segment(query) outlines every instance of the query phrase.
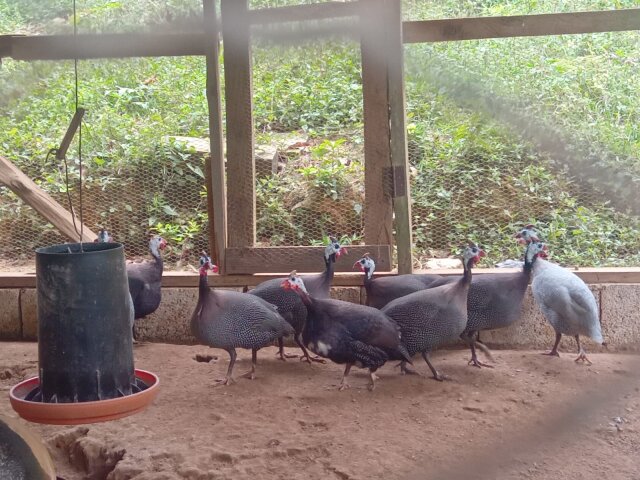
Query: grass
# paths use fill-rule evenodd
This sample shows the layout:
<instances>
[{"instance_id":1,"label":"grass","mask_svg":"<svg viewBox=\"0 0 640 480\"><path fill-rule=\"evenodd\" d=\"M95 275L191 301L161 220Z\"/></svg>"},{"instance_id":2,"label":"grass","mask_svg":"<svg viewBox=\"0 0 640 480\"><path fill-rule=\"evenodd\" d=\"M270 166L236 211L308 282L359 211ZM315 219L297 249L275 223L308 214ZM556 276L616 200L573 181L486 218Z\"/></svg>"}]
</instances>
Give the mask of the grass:
<instances>
[{"instance_id":1,"label":"grass","mask_svg":"<svg viewBox=\"0 0 640 480\"><path fill-rule=\"evenodd\" d=\"M614 207L614 198L625 198L624 186L582 179L571 161L546 151L530 138L509 128L511 122L490 109L479 109L475 93L518 106L518 112L562 132L569 152L582 152L580 159L605 171L621 169L630 181L640 181L640 70L640 45L636 31L605 34L424 44L407 47L407 108L412 184L415 254L418 263L429 256L455 253L466 240L480 241L489 251L489 263L520 255L510 236L522 223L535 223L550 242L555 261L573 265L640 265L639 218ZM163 233L176 244L175 261L206 246L207 219L204 198L202 156L163 138L169 135L208 136L203 58L158 58L79 62L80 104L88 109L83 136L89 226L107 225L143 253L147 230ZM302 151L282 148L283 173L259 178L257 185L257 239L263 245L315 244L327 233L336 233L358 243L363 235L363 191L362 84L357 44L330 41L294 47L254 46L254 114L259 144L277 143L281 132L311 139L311 146ZM45 189L62 199L66 188L60 166L45 161L47 151L58 143L74 110L73 62L25 63L6 60L0 70L0 132L0 150ZM80 31L129 31L142 23L154 25L173 20L183 30L200 9L200 1L136 2L89 0L78 2ZM635 1L606 2L582 0L555 2L543 0L413 2L405 1L406 19L538 13L638 6ZM70 33L69 1L23 1L19 10L12 1L0 0L0 32ZM34 246L50 239L51 226L43 225L12 196L0 200L0 222L8 239L24 244L26 257ZM262 0L251 2L253 8L310 2ZM74 149L69 154L72 180L80 174ZM450 79L463 80L474 88L452 88Z\"/></svg>"}]
</instances>

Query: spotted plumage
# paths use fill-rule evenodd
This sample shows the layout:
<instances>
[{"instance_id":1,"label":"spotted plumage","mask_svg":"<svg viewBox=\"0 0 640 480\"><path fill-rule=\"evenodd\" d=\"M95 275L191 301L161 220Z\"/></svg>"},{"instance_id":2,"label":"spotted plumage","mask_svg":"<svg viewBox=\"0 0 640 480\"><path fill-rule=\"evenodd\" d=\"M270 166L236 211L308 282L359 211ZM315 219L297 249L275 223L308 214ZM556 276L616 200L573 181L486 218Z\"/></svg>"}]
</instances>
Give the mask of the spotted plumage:
<instances>
[{"instance_id":1,"label":"spotted plumage","mask_svg":"<svg viewBox=\"0 0 640 480\"><path fill-rule=\"evenodd\" d=\"M347 388L346 378L352 365L369 369L371 377L370 390L376 385L374 372L390 359L410 361L408 353L401 343L401 333L398 325L380 311L371 307L332 299L316 299L308 295L304 286L304 281L293 272L281 285L286 289L293 289L301 298L308 310L307 320L302 333L302 338L305 345L315 353L339 364L347 364L340 388Z\"/></svg>"},{"instance_id":2,"label":"spotted plumage","mask_svg":"<svg viewBox=\"0 0 640 480\"><path fill-rule=\"evenodd\" d=\"M400 326L402 341L411 357L420 352L432 372L435 379L439 380L443 378L432 365L428 356L430 352L442 345L456 341L464 330L467 323L467 296L472 277L471 269L484 253L479 247L470 246L465 249L463 260L464 274L457 282L433 288L416 292L392 301L381 310ZM403 364L402 368L405 373L406 368Z\"/></svg>"},{"instance_id":3,"label":"spotted plumage","mask_svg":"<svg viewBox=\"0 0 640 480\"><path fill-rule=\"evenodd\" d=\"M298 295L293 290L284 290L281 286L283 278L267 280L248 293L259 297L273 305L277 306L279 312L282 316L294 329L294 339L303 352L302 358L309 362L319 360L309 356L304 345L301 341L301 334L307 318L307 309ZM325 263L325 271L319 274L302 276L307 290L316 299L329 298L331 284L334 276L336 259L347 252L345 248L341 246L335 237L330 237L323 256ZM279 355L282 360L289 356L284 353L283 339L279 337Z\"/></svg>"},{"instance_id":4,"label":"spotted plumage","mask_svg":"<svg viewBox=\"0 0 640 480\"><path fill-rule=\"evenodd\" d=\"M207 270L212 268L209 258L205 256L201 261L198 303L191 319L191 329L194 336L202 343L211 347L223 349L229 353L231 360L226 378L218 381L219 385L233 382L232 372L236 357L236 348L252 349L252 370L245 376L254 377L257 350L270 344L276 339L293 333L293 329L279 314L276 307L258 297L234 291L211 289L208 284Z\"/></svg>"}]
</instances>

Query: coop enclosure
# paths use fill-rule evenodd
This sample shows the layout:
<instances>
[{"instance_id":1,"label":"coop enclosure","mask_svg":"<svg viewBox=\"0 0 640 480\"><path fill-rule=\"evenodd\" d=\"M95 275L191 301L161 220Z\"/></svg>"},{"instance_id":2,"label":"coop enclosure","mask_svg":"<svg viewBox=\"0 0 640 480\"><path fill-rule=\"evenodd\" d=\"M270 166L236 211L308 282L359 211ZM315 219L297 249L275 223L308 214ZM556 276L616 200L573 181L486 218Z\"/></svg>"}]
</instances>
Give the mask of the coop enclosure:
<instances>
[{"instance_id":1,"label":"coop enclosure","mask_svg":"<svg viewBox=\"0 0 640 480\"><path fill-rule=\"evenodd\" d=\"M82 35L82 40L61 36L47 38L10 36L0 38L0 55L20 60L195 55L193 67L207 70L208 139L179 135L162 135L153 154L140 157L132 145L130 162L115 166L98 159L81 172L72 161L70 197L77 210L79 203L78 179L83 176L84 223L94 231L103 225L126 246L129 256L145 256L147 235L153 231L175 241L166 258L171 269L194 265L201 250L210 250L226 274L321 270L321 241L333 234L349 245L354 259L369 251L375 258L381 272L395 267L405 273L432 256L446 256L464 239L500 242L518 222L541 217L555 203L577 202L595 210L605 208L610 199L587 183L576 182L571 171L548 184L547 202L531 205L531 197L523 193L535 169L546 168L525 149L495 157L495 163L476 161L467 177L472 159L453 150L449 159L433 155L431 144L440 140L426 137L405 113L426 97L417 72L408 83L404 79L408 69L402 56L420 57L419 44L483 39L631 30L640 28L639 10L471 19L403 21L400 1L380 0L322 3L265 9L250 9L247 1L223 0L217 13L213 2L206 0L202 33ZM347 132L328 129L318 136L300 130L264 133L269 125L255 125L253 84L260 58L287 54L279 45L297 45L300 41L300 30L287 25L314 21L312 42L336 42L354 58L361 73L361 102L341 107L363 121ZM6 186L0 186L0 270L14 270L31 264L35 247L68 240ZM65 208L68 192L53 185L62 174L61 165L36 161L21 169ZM110 91L114 102L142 103L153 86L153 71L145 88ZM638 245L630 233L638 224L637 211L610 214L625 215L622 229L630 255ZM111 64L136 66L136 60L101 60L106 71ZM451 146L471 133L462 129L451 133ZM432 75L438 64L431 62L426 81L436 84L443 79ZM219 63L218 35L224 46L224 63ZM465 182L478 182L478 190L464 188ZM304 95L323 95L322 91L305 90ZM349 270L352 261L338 267ZM473 238L481 230L484 238ZM177 107L186 116L189 110Z\"/></svg>"}]
</instances>

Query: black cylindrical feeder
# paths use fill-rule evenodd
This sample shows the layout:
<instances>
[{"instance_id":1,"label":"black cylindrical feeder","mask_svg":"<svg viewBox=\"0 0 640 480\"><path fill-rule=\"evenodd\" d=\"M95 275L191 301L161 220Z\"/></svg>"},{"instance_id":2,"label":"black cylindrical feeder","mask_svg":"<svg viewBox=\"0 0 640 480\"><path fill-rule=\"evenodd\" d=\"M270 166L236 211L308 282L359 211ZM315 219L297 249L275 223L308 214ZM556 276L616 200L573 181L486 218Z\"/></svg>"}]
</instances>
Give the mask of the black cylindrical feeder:
<instances>
[{"instance_id":1,"label":"black cylindrical feeder","mask_svg":"<svg viewBox=\"0 0 640 480\"><path fill-rule=\"evenodd\" d=\"M131 331L134 312L129 293L123 246L117 243L83 243L81 252L81 244L61 244L36 249L36 266L38 309L39 370L40 388L30 400L57 403L96 401L126 396L136 392Z\"/></svg>"}]
</instances>

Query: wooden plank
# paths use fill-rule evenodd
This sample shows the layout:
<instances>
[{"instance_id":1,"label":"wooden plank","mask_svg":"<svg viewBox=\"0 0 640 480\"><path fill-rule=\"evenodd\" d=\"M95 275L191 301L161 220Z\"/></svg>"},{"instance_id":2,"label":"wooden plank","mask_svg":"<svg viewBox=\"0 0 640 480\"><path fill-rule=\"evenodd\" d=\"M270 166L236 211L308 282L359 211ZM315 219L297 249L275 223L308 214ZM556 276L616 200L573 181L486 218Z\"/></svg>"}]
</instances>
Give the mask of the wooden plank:
<instances>
[{"instance_id":1,"label":"wooden plank","mask_svg":"<svg viewBox=\"0 0 640 480\"><path fill-rule=\"evenodd\" d=\"M9 41L3 40L0 56L10 56L16 60L49 60L107 58L206 55L206 38L204 33L191 33L167 34L145 33L141 34L125 33L121 34L80 34L76 40L73 35L10 36ZM10 47L5 46L8 41Z\"/></svg>"},{"instance_id":2,"label":"wooden plank","mask_svg":"<svg viewBox=\"0 0 640 480\"><path fill-rule=\"evenodd\" d=\"M478 39L557 35L570 34L582 34L615 31L640 30L640 8L615 10L514 16L468 18L404 22L403 31L404 43L413 43L454 41Z\"/></svg>"},{"instance_id":3,"label":"wooden plank","mask_svg":"<svg viewBox=\"0 0 640 480\"><path fill-rule=\"evenodd\" d=\"M411 273L413 268L412 251L412 232L407 141L405 118L404 70L402 34L402 25L401 0L385 0L385 9L387 13L383 17L386 23L387 48L385 52L388 60L389 109L391 138L391 163L393 167L393 180L394 188L393 199L398 265L398 272L403 273Z\"/></svg>"},{"instance_id":4,"label":"wooden plank","mask_svg":"<svg viewBox=\"0 0 640 480\"><path fill-rule=\"evenodd\" d=\"M640 268L634 267L613 267L611 268L591 268L569 269L589 284L640 284ZM216 287L235 287L254 286L266 280L285 276L288 272L279 273L236 275L209 275L209 285ZM26 273L8 272L0 272L0 289L23 288L35 288L36 284L35 267L34 271ZM163 277L163 288L197 288L199 275L195 272L181 271L179 272L164 272ZM338 287L361 286L363 281L363 274L355 272L337 272L332 285ZM474 274L502 275L518 269L476 268ZM445 270L421 270L413 273L425 273L457 276L462 274L462 269L447 269ZM396 272L376 272L376 277L396 275ZM350 251L349 260L344 263L352 265L356 258L352 261Z\"/></svg>"},{"instance_id":5,"label":"wooden plank","mask_svg":"<svg viewBox=\"0 0 640 480\"><path fill-rule=\"evenodd\" d=\"M371 0L361 18L362 28L361 47L363 91L365 179L364 238L367 244L393 245L393 216L392 187L389 167L391 163L389 111L389 94L387 76L387 58L380 53L385 51L385 37L379 33L384 31L384 20L381 0Z\"/></svg>"},{"instance_id":6,"label":"wooden plank","mask_svg":"<svg viewBox=\"0 0 640 480\"><path fill-rule=\"evenodd\" d=\"M64 208L7 159L0 155L0 183L4 184L26 203L33 208L72 242L78 242L79 236L74 229L73 218L72 214ZM98 236L84 224L83 233L83 242L93 242ZM80 222L76 217L75 222L80 230Z\"/></svg>"},{"instance_id":7,"label":"wooden plank","mask_svg":"<svg viewBox=\"0 0 640 480\"><path fill-rule=\"evenodd\" d=\"M227 197L228 209L228 247L251 247L255 241L255 213L256 209L255 186L254 134L252 108L252 75L249 25L247 21L248 0L222 0L221 7L223 34L226 111L227 179L228 192Z\"/></svg>"},{"instance_id":8,"label":"wooden plank","mask_svg":"<svg viewBox=\"0 0 640 480\"><path fill-rule=\"evenodd\" d=\"M223 143L221 97L219 63L219 43L215 5L214 0L204 0L204 22L208 43L206 55L206 90L208 109L210 156L205 160L208 216L209 222L209 246L212 257L218 266L221 274L225 274L225 252L227 245L227 218L226 199L225 166Z\"/></svg>"},{"instance_id":9,"label":"wooden plank","mask_svg":"<svg viewBox=\"0 0 640 480\"><path fill-rule=\"evenodd\" d=\"M325 247L265 247L243 248L227 248L227 274L250 274L260 272L280 272L287 273L294 269L300 272L318 272L323 271L325 267L322 258ZM366 253L370 253L376 262L376 271L391 270L391 255L390 246L386 245L352 246L347 245L349 256L340 258L336 263L336 271L352 271L354 262Z\"/></svg>"},{"instance_id":10,"label":"wooden plank","mask_svg":"<svg viewBox=\"0 0 640 480\"><path fill-rule=\"evenodd\" d=\"M305 4L280 7L249 10L248 18L250 23L256 25L270 23L296 22L303 21L315 21L324 19L333 18L356 16L362 11L362 6L360 1L343 2L334 2L336 1L311 4Z\"/></svg>"}]
</instances>

